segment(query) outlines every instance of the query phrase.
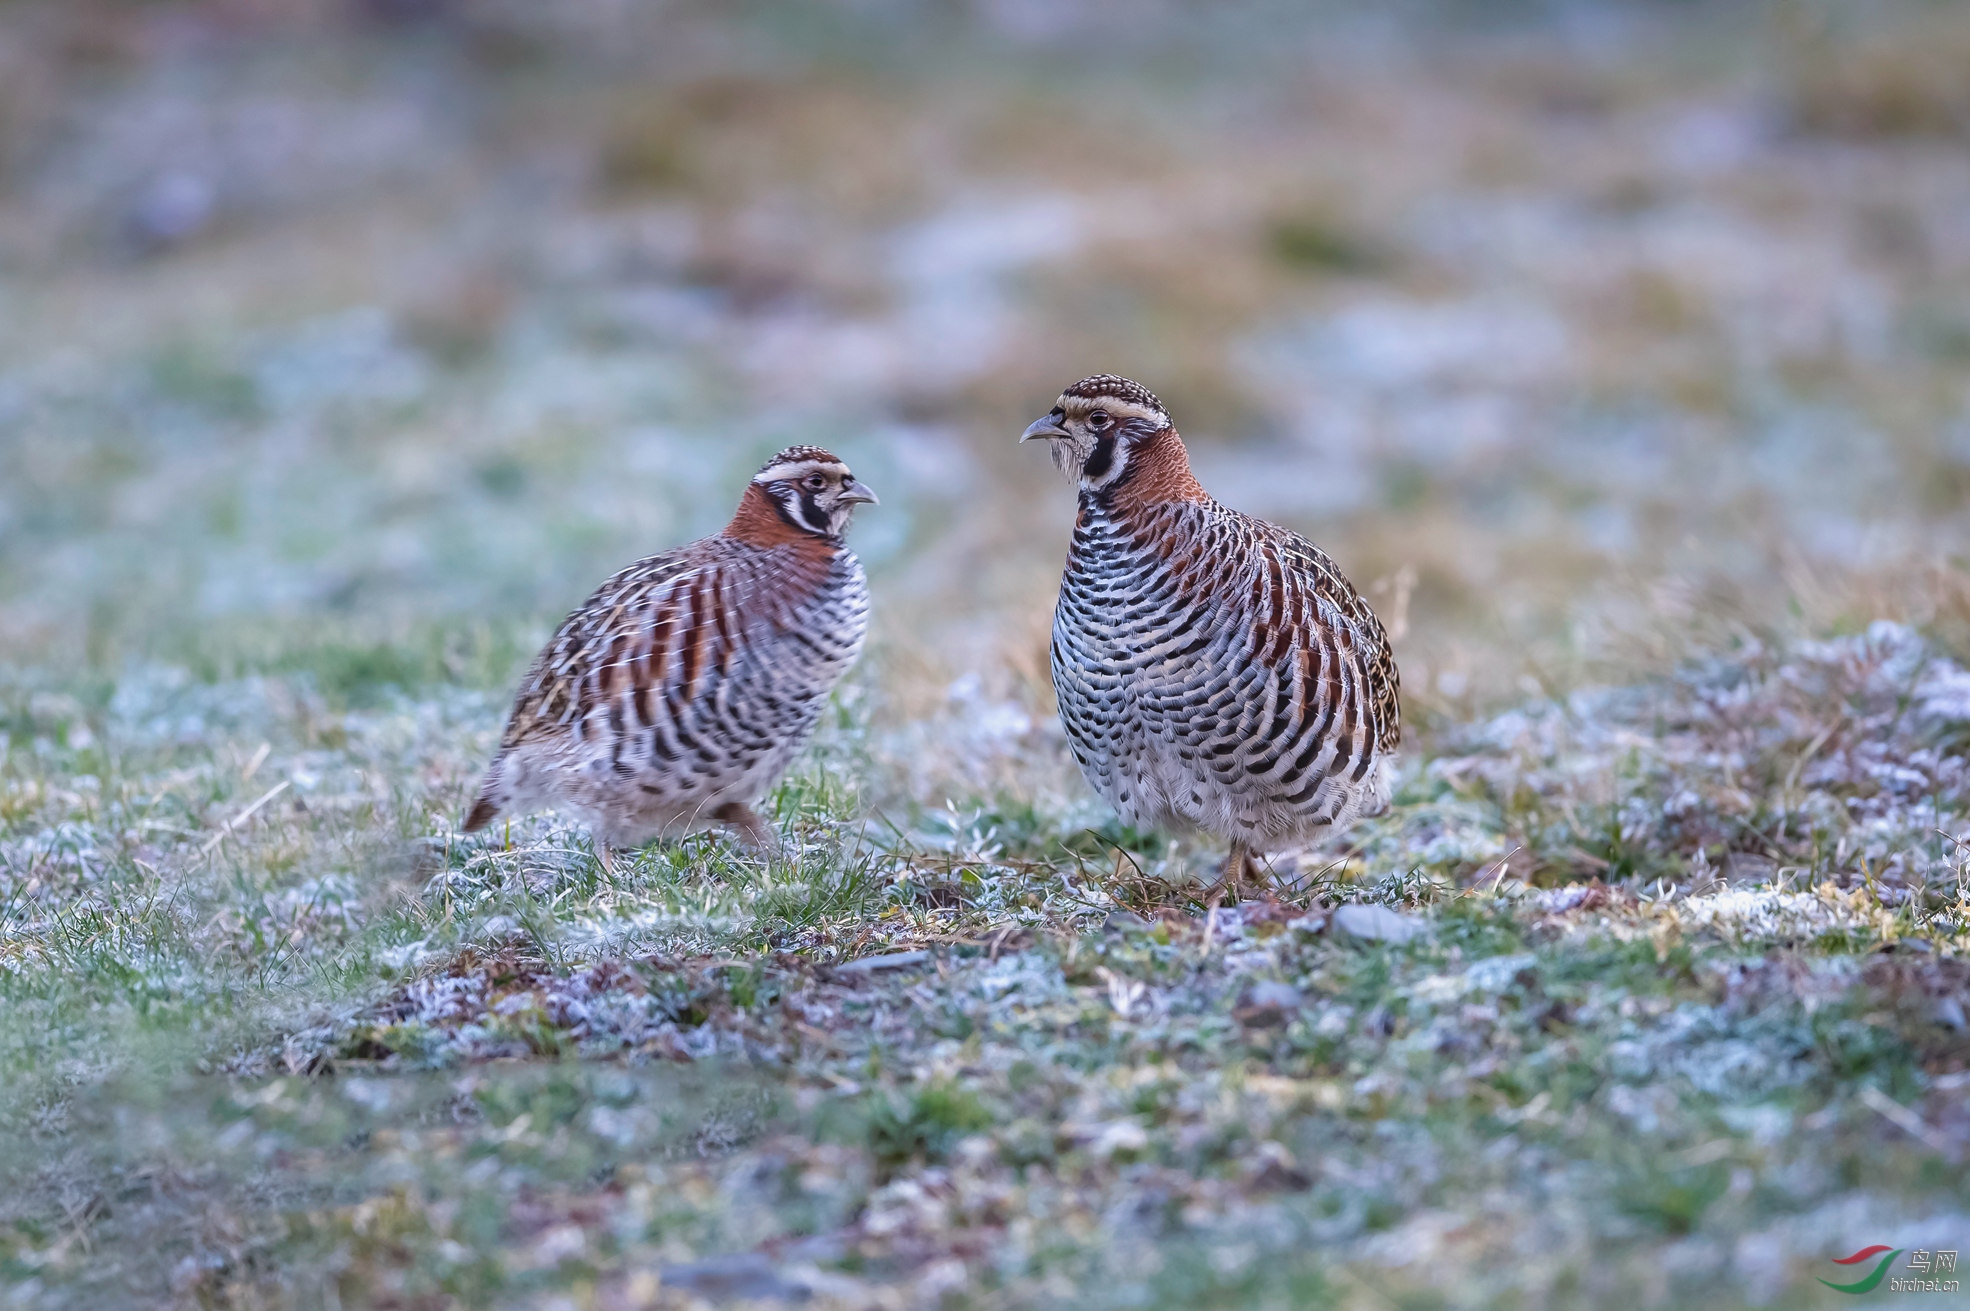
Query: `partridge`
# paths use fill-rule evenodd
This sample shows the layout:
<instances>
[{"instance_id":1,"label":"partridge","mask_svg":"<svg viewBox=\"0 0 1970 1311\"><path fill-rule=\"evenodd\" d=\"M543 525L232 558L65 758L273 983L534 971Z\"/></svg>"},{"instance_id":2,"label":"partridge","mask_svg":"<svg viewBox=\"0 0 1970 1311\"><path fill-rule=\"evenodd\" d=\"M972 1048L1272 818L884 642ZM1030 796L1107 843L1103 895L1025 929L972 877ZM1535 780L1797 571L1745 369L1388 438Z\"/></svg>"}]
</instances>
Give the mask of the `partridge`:
<instances>
[{"instance_id":1,"label":"partridge","mask_svg":"<svg viewBox=\"0 0 1970 1311\"><path fill-rule=\"evenodd\" d=\"M1053 621L1050 666L1062 721L1078 765L1093 788L1135 827L1209 832L1231 843L1222 881L1232 884L1260 876L1255 854L1298 844L1387 808L1391 756L1400 743L1399 679L1383 625L1329 557L1297 533L1221 505L1200 486L1169 415L1151 391L1126 378L1099 374L1071 385L1021 439L1048 441L1056 466L1079 483L1078 513Z\"/></svg>"},{"instance_id":2,"label":"partridge","mask_svg":"<svg viewBox=\"0 0 1970 1311\"><path fill-rule=\"evenodd\" d=\"M610 578L563 621L527 673L464 829L479 830L503 813L556 806L590 827L604 867L612 867L610 850L723 823L754 848L770 846L771 834L752 806L776 784L807 741L829 693L856 659L865 638L869 600L863 567L842 540L855 506L878 501L839 458L818 447L796 445L775 455L750 482L730 523L718 534L637 562Z\"/></svg>"}]
</instances>

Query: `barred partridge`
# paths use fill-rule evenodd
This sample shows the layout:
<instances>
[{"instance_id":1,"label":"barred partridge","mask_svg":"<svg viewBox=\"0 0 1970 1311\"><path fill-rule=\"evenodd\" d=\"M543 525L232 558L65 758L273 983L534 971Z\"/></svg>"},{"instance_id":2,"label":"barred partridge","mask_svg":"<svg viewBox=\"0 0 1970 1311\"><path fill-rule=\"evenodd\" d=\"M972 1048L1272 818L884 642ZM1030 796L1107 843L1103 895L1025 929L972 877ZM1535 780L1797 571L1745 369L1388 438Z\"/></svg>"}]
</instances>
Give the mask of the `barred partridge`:
<instances>
[{"instance_id":1,"label":"barred partridge","mask_svg":"<svg viewBox=\"0 0 1970 1311\"><path fill-rule=\"evenodd\" d=\"M1294 532L1220 505L1193 477L1183 443L1157 397L1137 383L1110 374L1077 381L1021 438L1047 440L1056 465L1079 483L1078 514L1053 623L1051 669L1061 717L1074 755L1092 787L1135 827L1207 831L1231 842L1224 882L1258 877L1254 854L1305 841L1387 807L1390 757L1400 742L1398 675L1382 624L1328 556Z\"/></svg>"},{"instance_id":2,"label":"barred partridge","mask_svg":"<svg viewBox=\"0 0 1970 1311\"><path fill-rule=\"evenodd\" d=\"M563 622L528 671L465 828L477 831L503 812L555 805L589 825L606 868L611 849L724 823L755 849L770 845L770 831L751 806L779 780L811 734L825 699L859 653L867 626L868 595L863 568L841 539L855 506L877 500L837 457L815 446L781 450L753 479L729 524L718 534L640 561L610 578Z\"/></svg>"}]
</instances>

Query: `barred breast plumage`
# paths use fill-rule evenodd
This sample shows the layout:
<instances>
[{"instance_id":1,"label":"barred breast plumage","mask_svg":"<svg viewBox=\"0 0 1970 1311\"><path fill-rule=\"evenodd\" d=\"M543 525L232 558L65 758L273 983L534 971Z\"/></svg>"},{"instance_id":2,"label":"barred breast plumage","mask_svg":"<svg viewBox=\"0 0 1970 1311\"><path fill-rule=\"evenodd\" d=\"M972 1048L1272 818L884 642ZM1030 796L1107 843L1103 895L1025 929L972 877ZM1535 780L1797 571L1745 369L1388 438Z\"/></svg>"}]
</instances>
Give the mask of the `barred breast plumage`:
<instances>
[{"instance_id":1,"label":"barred breast plumage","mask_svg":"<svg viewBox=\"0 0 1970 1311\"><path fill-rule=\"evenodd\" d=\"M817 447L793 447L779 453L753 478L731 523L721 533L638 562L609 579L562 623L527 674L465 829L481 829L502 812L554 805L589 825L606 865L611 845L632 845L718 823L729 825L753 846L767 845L771 836L751 805L774 786L809 738L827 696L858 655L866 632L869 597L862 566L841 540L854 506L876 500L836 457Z\"/></svg>"},{"instance_id":2,"label":"barred breast plumage","mask_svg":"<svg viewBox=\"0 0 1970 1311\"><path fill-rule=\"evenodd\" d=\"M1202 829L1232 842L1226 878L1250 876L1250 853L1301 842L1387 806L1389 757L1400 744L1399 677L1380 621L1327 555L1295 533L1220 505L1193 477L1181 440L1154 394L1127 379L1101 375L1076 383L1025 436L1049 440L1057 463L1080 482L1078 516L1053 623L1052 676L1068 741L1089 783L1131 824L1146 828Z\"/></svg>"}]
</instances>

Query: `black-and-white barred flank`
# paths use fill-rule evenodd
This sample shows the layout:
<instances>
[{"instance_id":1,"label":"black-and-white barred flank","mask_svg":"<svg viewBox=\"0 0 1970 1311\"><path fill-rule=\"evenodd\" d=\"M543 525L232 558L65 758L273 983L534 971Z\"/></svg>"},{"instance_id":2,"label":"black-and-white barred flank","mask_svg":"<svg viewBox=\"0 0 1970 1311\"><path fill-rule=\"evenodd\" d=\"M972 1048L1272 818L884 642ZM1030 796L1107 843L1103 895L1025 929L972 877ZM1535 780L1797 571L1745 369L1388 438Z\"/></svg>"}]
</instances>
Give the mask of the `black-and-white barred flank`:
<instances>
[{"instance_id":1,"label":"black-and-white barred flank","mask_svg":"<svg viewBox=\"0 0 1970 1311\"><path fill-rule=\"evenodd\" d=\"M1083 501L1053 625L1052 675L1068 739L1089 781L1132 825L1202 829L1264 849L1300 839L1385 804L1387 785L1378 761L1400 741L1391 698L1393 674L1382 630L1323 553L1289 533L1240 516L1213 502L1172 501L1123 517L1090 493Z\"/></svg>"}]
</instances>

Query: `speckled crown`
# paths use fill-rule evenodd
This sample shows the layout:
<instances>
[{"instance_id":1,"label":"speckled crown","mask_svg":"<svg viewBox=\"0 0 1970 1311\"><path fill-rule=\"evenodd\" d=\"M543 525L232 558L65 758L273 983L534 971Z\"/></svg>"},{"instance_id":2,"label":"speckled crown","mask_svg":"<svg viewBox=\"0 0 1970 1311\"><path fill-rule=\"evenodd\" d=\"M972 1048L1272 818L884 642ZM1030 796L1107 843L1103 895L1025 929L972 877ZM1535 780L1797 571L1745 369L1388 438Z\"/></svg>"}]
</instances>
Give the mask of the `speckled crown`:
<instances>
[{"instance_id":1,"label":"speckled crown","mask_svg":"<svg viewBox=\"0 0 1970 1311\"><path fill-rule=\"evenodd\" d=\"M778 466L791 465L809 462L820 462L846 466L845 462L824 448L811 445L796 445L784 449L768 460L761 467L758 473L763 474Z\"/></svg>"},{"instance_id":2,"label":"speckled crown","mask_svg":"<svg viewBox=\"0 0 1970 1311\"><path fill-rule=\"evenodd\" d=\"M1168 421L1168 414L1159 399L1147 388L1132 380L1114 374L1096 374L1080 380L1064 390L1062 396L1088 400L1113 399L1146 410Z\"/></svg>"}]
</instances>

